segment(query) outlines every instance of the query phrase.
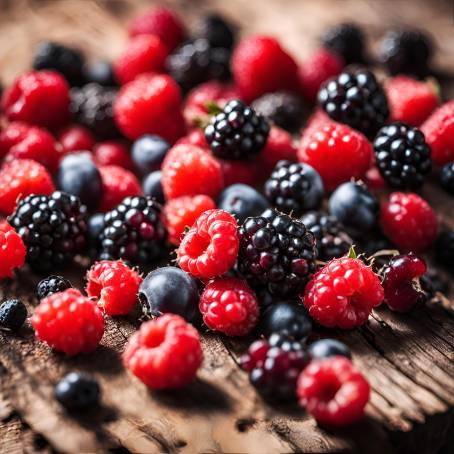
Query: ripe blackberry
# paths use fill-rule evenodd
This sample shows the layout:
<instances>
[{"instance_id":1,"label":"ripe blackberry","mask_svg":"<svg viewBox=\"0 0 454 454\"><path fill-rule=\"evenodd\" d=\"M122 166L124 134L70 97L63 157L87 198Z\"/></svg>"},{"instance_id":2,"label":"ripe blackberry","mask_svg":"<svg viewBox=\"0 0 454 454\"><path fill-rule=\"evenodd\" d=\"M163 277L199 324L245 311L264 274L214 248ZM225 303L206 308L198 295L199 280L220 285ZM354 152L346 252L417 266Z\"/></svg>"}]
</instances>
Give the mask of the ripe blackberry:
<instances>
[{"instance_id":1,"label":"ripe blackberry","mask_svg":"<svg viewBox=\"0 0 454 454\"><path fill-rule=\"evenodd\" d=\"M40 300L55 293L61 292L69 288L72 288L72 285L70 281L61 276L56 275L52 275L47 277L39 282L37 286L37 295L39 300Z\"/></svg>"},{"instance_id":2,"label":"ripe blackberry","mask_svg":"<svg viewBox=\"0 0 454 454\"><path fill-rule=\"evenodd\" d=\"M6 328L12 331L17 331L21 328L25 321L27 317L27 310L24 304L20 300L16 299L9 299L0 303L0 328Z\"/></svg>"},{"instance_id":3,"label":"ripe blackberry","mask_svg":"<svg viewBox=\"0 0 454 454\"><path fill-rule=\"evenodd\" d=\"M280 127L290 132L295 132L301 127L307 112L306 108L301 97L293 93L284 91L279 91L277 92L264 94L264 95L254 101L251 106L256 112L275 124Z\"/></svg>"},{"instance_id":4,"label":"ripe blackberry","mask_svg":"<svg viewBox=\"0 0 454 454\"><path fill-rule=\"evenodd\" d=\"M27 248L27 255L26 259L30 266L40 272L46 272L54 268L58 268L72 260L76 254L83 252L86 244L87 227L86 218L86 208L77 197L57 190L49 196L31 195L20 201L15 211L9 219L10 224L14 227L22 238Z\"/></svg>"},{"instance_id":5,"label":"ripe blackberry","mask_svg":"<svg viewBox=\"0 0 454 454\"><path fill-rule=\"evenodd\" d=\"M333 216L320 212L309 212L302 216L301 220L308 230L314 234L316 241L316 246L318 253L319 260L327 261L344 256L349 250L354 241L350 237L344 230L340 222Z\"/></svg>"},{"instance_id":6,"label":"ripe blackberry","mask_svg":"<svg viewBox=\"0 0 454 454\"><path fill-rule=\"evenodd\" d=\"M70 93L71 97L70 110L73 113L75 121L91 130L96 137L102 140L112 139L120 135L114 120L113 104L117 94L116 88L104 87L96 83L89 83L80 88L73 88Z\"/></svg>"},{"instance_id":7,"label":"ripe blackberry","mask_svg":"<svg viewBox=\"0 0 454 454\"><path fill-rule=\"evenodd\" d=\"M121 204L104 216L104 227L100 235L101 249L99 257L102 260L112 260L123 259L133 263L148 263L158 257L166 237L166 231L160 219L162 206L153 199L139 196L125 198Z\"/></svg>"},{"instance_id":8,"label":"ripe blackberry","mask_svg":"<svg viewBox=\"0 0 454 454\"><path fill-rule=\"evenodd\" d=\"M449 193L454 195L454 161L443 166L440 176L440 183L442 188Z\"/></svg>"},{"instance_id":9,"label":"ripe blackberry","mask_svg":"<svg viewBox=\"0 0 454 454\"><path fill-rule=\"evenodd\" d=\"M389 115L389 110L386 96L384 91L371 71L364 69L358 69L356 70L347 70L335 78L329 80L320 90L318 96L319 103L330 117L335 120L346 124L362 132L367 136L373 136L381 126L383 126Z\"/></svg>"},{"instance_id":10,"label":"ripe blackberry","mask_svg":"<svg viewBox=\"0 0 454 454\"><path fill-rule=\"evenodd\" d=\"M364 52L364 36L362 30L354 24L348 23L336 25L328 29L324 34L321 39L323 47L330 49L342 57L346 64L359 63L365 63Z\"/></svg>"},{"instance_id":11,"label":"ripe blackberry","mask_svg":"<svg viewBox=\"0 0 454 454\"><path fill-rule=\"evenodd\" d=\"M212 79L225 80L230 79L230 50L220 47L212 47L207 39L200 38L186 43L180 47L167 58L166 66L169 73L179 85L184 93L186 93L197 85Z\"/></svg>"},{"instance_id":12,"label":"ripe blackberry","mask_svg":"<svg viewBox=\"0 0 454 454\"><path fill-rule=\"evenodd\" d=\"M264 192L270 203L283 212L297 216L308 210L317 208L320 204L323 198L324 193L323 184L320 176L309 164L297 163L283 160L278 162L270 177L266 182L264 186Z\"/></svg>"},{"instance_id":13,"label":"ripe blackberry","mask_svg":"<svg viewBox=\"0 0 454 454\"><path fill-rule=\"evenodd\" d=\"M205 136L215 156L226 159L247 159L259 153L264 147L266 143L270 128L268 123L262 116L257 114L252 108L246 105L242 101L236 100L232 100L227 103L222 112L212 117L210 124L205 129Z\"/></svg>"},{"instance_id":14,"label":"ripe blackberry","mask_svg":"<svg viewBox=\"0 0 454 454\"><path fill-rule=\"evenodd\" d=\"M396 122L385 126L380 129L374 141L374 148L377 166L381 174L390 186L398 188L415 190L423 185L425 177L430 173L432 166L431 155L431 151L425 140L423 133L418 129L405 124Z\"/></svg>"},{"instance_id":15,"label":"ripe blackberry","mask_svg":"<svg viewBox=\"0 0 454 454\"><path fill-rule=\"evenodd\" d=\"M279 213L269 208L260 217L249 217L239 229L240 247L238 261L238 270L248 281L254 287L266 286L270 294L289 295L301 294L316 268L315 261L316 255L314 235L307 230L303 223L284 214Z\"/></svg>"}]
</instances>

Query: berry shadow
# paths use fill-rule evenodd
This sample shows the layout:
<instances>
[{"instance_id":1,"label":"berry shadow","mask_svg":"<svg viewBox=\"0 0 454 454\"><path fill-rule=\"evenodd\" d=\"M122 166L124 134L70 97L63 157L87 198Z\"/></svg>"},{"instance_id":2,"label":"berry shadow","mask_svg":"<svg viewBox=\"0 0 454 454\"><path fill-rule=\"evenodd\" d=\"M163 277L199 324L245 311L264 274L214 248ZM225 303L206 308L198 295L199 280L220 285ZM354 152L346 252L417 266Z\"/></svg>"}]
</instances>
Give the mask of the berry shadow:
<instances>
[{"instance_id":1,"label":"berry shadow","mask_svg":"<svg viewBox=\"0 0 454 454\"><path fill-rule=\"evenodd\" d=\"M94 353L68 358L66 362L70 367L87 373L100 372L107 376L117 375L123 372L124 370L121 359L120 353L109 347L103 345L99 345Z\"/></svg>"}]
</instances>

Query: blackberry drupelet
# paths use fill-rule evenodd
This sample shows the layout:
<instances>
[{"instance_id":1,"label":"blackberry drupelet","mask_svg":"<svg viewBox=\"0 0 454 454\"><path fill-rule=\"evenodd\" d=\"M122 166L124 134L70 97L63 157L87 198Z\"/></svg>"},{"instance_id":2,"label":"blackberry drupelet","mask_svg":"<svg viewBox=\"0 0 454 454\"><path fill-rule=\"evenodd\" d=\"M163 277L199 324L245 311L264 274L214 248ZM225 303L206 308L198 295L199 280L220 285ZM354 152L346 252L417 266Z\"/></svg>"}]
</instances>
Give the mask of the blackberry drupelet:
<instances>
[{"instance_id":1,"label":"blackberry drupelet","mask_svg":"<svg viewBox=\"0 0 454 454\"><path fill-rule=\"evenodd\" d=\"M265 146L268 136L270 127L267 121L250 107L238 100L232 100L227 103L222 112L212 117L210 124L205 129L205 136L215 156L226 159L232 159L236 160L247 159L259 153Z\"/></svg>"},{"instance_id":2,"label":"blackberry drupelet","mask_svg":"<svg viewBox=\"0 0 454 454\"><path fill-rule=\"evenodd\" d=\"M440 174L440 183L442 188L449 193L454 195L454 162L452 162L443 166L443 167Z\"/></svg>"},{"instance_id":3,"label":"blackberry drupelet","mask_svg":"<svg viewBox=\"0 0 454 454\"><path fill-rule=\"evenodd\" d=\"M37 286L37 295L39 300L47 297L55 293L61 292L67 289L72 288L71 282L63 277L58 275L52 275L47 277L39 282Z\"/></svg>"},{"instance_id":4,"label":"blackberry drupelet","mask_svg":"<svg viewBox=\"0 0 454 454\"><path fill-rule=\"evenodd\" d=\"M401 74L407 74L416 76L422 78L430 74L430 69L429 65L433 52L433 43L431 38L424 32L417 30L393 30L386 35L381 43L380 56L381 61L392 75Z\"/></svg>"},{"instance_id":5,"label":"blackberry drupelet","mask_svg":"<svg viewBox=\"0 0 454 454\"><path fill-rule=\"evenodd\" d=\"M369 137L374 136L380 127L383 126L389 115L389 111L387 99L383 89L371 71L364 69L358 69L356 70L347 70L324 84L320 90L318 96L319 103L329 116L336 121L347 124L352 127L362 132Z\"/></svg>"},{"instance_id":6,"label":"blackberry drupelet","mask_svg":"<svg viewBox=\"0 0 454 454\"><path fill-rule=\"evenodd\" d=\"M6 328L12 331L17 331L21 328L25 321L27 317L27 310L24 304L20 300L16 299L8 299L0 304L0 328Z\"/></svg>"},{"instance_id":7,"label":"blackberry drupelet","mask_svg":"<svg viewBox=\"0 0 454 454\"><path fill-rule=\"evenodd\" d=\"M75 372L71 372L58 382L54 391L56 399L65 407L69 410L81 410L91 408L99 403L100 395L100 387L96 380L90 376L83 373Z\"/></svg>"},{"instance_id":8,"label":"blackberry drupelet","mask_svg":"<svg viewBox=\"0 0 454 454\"><path fill-rule=\"evenodd\" d=\"M269 93L262 96L254 101L251 106L256 112L275 124L280 127L290 132L295 132L301 127L307 113L307 110L301 97L293 93L282 91Z\"/></svg>"},{"instance_id":9,"label":"blackberry drupelet","mask_svg":"<svg viewBox=\"0 0 454 454\"><path fill-rule=\"evenodd\" d=\"M230 49L233 47L235 40L235 35L233 27L225 21L225 19L219 15L215 14L209 14L202 19L202 20L197 31L197 36L208 40L211 46Z\"/></svg>"},{"instance_id":10,"label":"blackberry drupelet","mask_svg":"<svg viewBox=\"0 0 454 454\"><path fill-rule=\"evenodd\" d=\"M166 231L160 219L161 213L161 205L152 198L138 196L126 198L113 210L104 215L104 227L100 235L101 250L99 256L100 260L115 260L120 258L132 263L148 263L159 256L166 237Z\"/></svg>"},{"instance_id":11,"label":"blackberry drupelet","mask_svg":"<svg viewBox=\"0 0 454 454\"><path fill-rule=\"evenodd\" d=\"M15 211L8 220L21 236L27 248L27 261L32 268L40 272L46 272L52 269L61 267L74 259L75 255L84 252L86 244L87 229L86 216L86 208L76 196L57 191L50 196L31 195L20 201Z\"/></svg>"},{"instance_id":12,"label":"blackberry drupelet","mask_svg":"<svg viewBox=\"0 0 454 454\"><path fill-rule=\"evenodd\" d=\"M348 23L344 23L333 26L326 31L321 40L324 47L329 49L341 56L346 64L359 63L365 63L364 50L364 35L360 28L354 24Z\"/></svg>"},{"instance_id":13,"label":"blackberry drupelet","mask_svg":"<svg viewBox=\"0 0 454 454\"><path fill-rule=\"evenodd\" d=\"M431 154L430 148L426 142L423 133L418 129L407 125L403 123L392 123L381 128L378 133L374 141L374 148L377 166L382 176L390 186L397 188L414 190L419 188L423 185L425 178L430 172L432 167Z\"/></svg>"},{"instance_id":14,"label":"blackberry drupelet","mask_svg":"<svg viewBox=\"0 0 454 454\"><path fill-rule=\"evenodd\" d=\"M303 223L285 214L281 214L274 210L268 209L261 216L247 218L239 230L240 247L238 259L238 270L248 281L252 287L266 287L271 294L286 296L301 294L316 268L315 260L316 256L315 241L313 234L307 230Z\"/></svg>"},{"instance_id":15,"label":"blackberry drupelet","mask_svg":"<svg viewBox=\"0 0 454 454\"><path fill-rule=\"evenodd\" d=\"M73 88L71 91L71 96L70 111L73 113L75 121L91 130L96 137L101 140L105 140L115 138L121 136L114 121L113 104L117 94L116 88L104 87L95 83L89 83L80 88Z\"/></svg>"},{"instance_id":16,"label":"blackberry drupelet","mask_svg":"<svg viewBox=\"0 0 454 454\"><path fill-rule=\"evenodd\" d=\"M264 186L264 193L272 205L281 211L295 216L299 216L304 212L318 207L321 203L323 198L324 192L323 184L320 176L317 171L307 164L301 163L294 163L284 160L280 160L277 164Z\"/></svg>"},{"instance_id":17,"label":"blackberry drupelet","mask_svg":"<svg viewBox=\"0 0 454 454\"><path fill-rule=\"evenodd\" d=\"M308 230L314 234L316 241L316 246L318 253L318 258L323 261L328 261L334 258L338 258L347 254L353 243L352 239L344 230L340 222L333 216L320 212L309 212L302 216L301 220Z\"/></svg>"}]
</instances>

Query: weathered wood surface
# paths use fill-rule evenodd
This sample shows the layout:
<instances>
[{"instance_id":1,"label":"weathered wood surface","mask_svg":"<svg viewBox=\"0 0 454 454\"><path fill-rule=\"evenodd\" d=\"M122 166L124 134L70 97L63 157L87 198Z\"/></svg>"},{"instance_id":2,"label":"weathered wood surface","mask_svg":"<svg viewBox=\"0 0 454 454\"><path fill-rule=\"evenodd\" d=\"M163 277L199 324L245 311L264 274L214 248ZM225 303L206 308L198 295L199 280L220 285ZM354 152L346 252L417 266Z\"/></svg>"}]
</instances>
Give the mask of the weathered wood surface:
<instances>
[{"instance_id":1,"label":"weathered wood surface","mask_svg":"<svg viewBox=\"0 0 454 454\"><path fill-rule=\"evenodd\" d=\"M122 369L120 356L128 337L139 326L134 317L109 319L101 347L94 354L69 359L34 341L31 329L28 325L16 336L0 334L0 453L47 452L54 450L65 452L128 452L340 452L452 452L454 444L454 360L453 297L450 301L441 297L410 315L397 315L384 308L376 310L367 325L357 331L333 333L353 348L355 363L368 377L373 389L365 421L345 431L328 432L321 429L299 408L271 408L263 403L248 383L247 377L237 366L237 357L247 343L209 335L203 335L205 361L197 381L186 390L170 393L152 392ZM365 26L373 47L386 26L397 21L426 27L435 35L440 48L436 63L444 75L444 93L452 94L449 73L454 69L453 22L451 1L307 1L194 1L190 2L173 2L191 22L204 10L214 8L230 16L246 30L277 34L300 59L316 46L316 37L327 24L353 18ZM90 55L115 57L126 38L121 24L136 11L153 2L71 0L43 2L16 0L0 1L3 11L0 17L0 78L7 82L27 67L33 45L42 38L53 38L81 44ZM53 385L66 372L75 369L91 371L98 378L104 391L102 409L77 417L68 416L52 398ZM18 281L0 286L0 298L19 294L27 303L31 312L37 302L32 295L37 278L23 273ZM434 187L428 187L422 193L440 212L444 223L454 226L453 200Z\"/></svg>"}]
</instances>

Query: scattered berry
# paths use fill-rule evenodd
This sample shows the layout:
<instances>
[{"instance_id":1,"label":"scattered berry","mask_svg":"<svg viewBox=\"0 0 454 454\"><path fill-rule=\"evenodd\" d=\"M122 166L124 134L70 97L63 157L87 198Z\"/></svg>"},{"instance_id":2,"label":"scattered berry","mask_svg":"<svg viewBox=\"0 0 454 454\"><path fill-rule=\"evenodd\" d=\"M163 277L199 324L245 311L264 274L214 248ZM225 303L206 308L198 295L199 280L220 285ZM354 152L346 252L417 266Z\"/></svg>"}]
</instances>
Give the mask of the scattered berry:
<instances>
[{"instance_id":1,"label":"scattered berry","mask_svg":"<svg viewBox=\"0 0 454 454\"><path fill-rule=\"evenodd\" d=\"M58 293L73 287L70 281L62 276L56 275L52 275L45 278L40 281L37 286L37 296L39 300L41 300L53 294Z\"/></svg>"},{"instance_id":2,"label":"scattered berry","mask_svg":"<svg viewBox=\"0 0 454 454\"><path fill-rule=\"evenodd\" d=\"M202 20L197 29L197 36L208 40L213 47L220 47L230 49L233 47L235 40L235 32L234 27L221 16L216 14L208 14L202 18Z\"/></svg>"},{"instance_id":3,"label":"scattered berry","mask_svg":"<svg viewBox=\"0 0 454 454\"><path fill-rule=\"evenodd\" d=\"M99 385L95 379L88 375L76 372L71 372L61 379L57 384L54 391L55 397L64 407L71 411L76 410L92 409L99 403L100 395L100 389Z\"/></svg>"},{"instance_id":4,"label":"scattered berry","mask_svg":"<svg viewBox=\"0 0 454 454\"><path fill-rule=\"evenodd\" d=\"M321 39L323 46L339 55L344 60L346 64L359 63L365 63L364 49L365 45L365 40L362 30L357 25L350 23L342 23L327 29Z\"/></svg>"},{"instance_id":5,"label":"scattered berry","mask_svg":"<svg viewBox=\"0 0 454 454\"><path fill-rule=\"evenodd\" d=\"M144 176L155 170L159 170L164 159L170 148L170 144L159 136L147 134L138 138L133 144L131 150L131 156L136 170L140 175Z\"/></svg>"},{"instance_id":6,"label":"scattered berry","mask_svg":"<svg viewBox=\"0 0 454 454\"><path fill-rule=\"evenodd\" d=\"M7 277L12 279L14 270L21 268L24 264L27 251L21 236L15 231L7 221L0 221L0 279Z\"/></svg>"},{"instance_id":7,"label":"scattered berry","mask_svg":"<svg viewBox=\"0 0 454 454\"><path fill-rule=\"evenodd\" d=\"M159 204L164 204L164 195L162 186L161 181L162 176L162 172L160 170L152 172L145 177L142 183L142 188L143 192L146 197L150 197L156 200Z\"/></svg>"},{"instance_id":8,"label":"scattered berry","mask_svg":"<svg viewBox=\"0 0 454 454\"><path fill-rule=\"evenodd\" d=\"M109 87L114 87L118 85L118 81L116 80L112 65L110 62L102 60L95 60L97 61L90 62L84 65L83 72L84 70L84 77L87 83L95 83L102 86Z\"/></svg>"},{"instance_id":9,"label":"scattered berry","mask_svg":"<svg viewBox=\"0 0 454 454\"><path fill-rule=\"evenodd\" d=\"M454 257L454 230L442 232L437 239L435 246L435 257L438 262L443 265L449 270L453 271Z\"/></svg>"},{"instance_id":10,"label":"scattered berry","mask_svg":"<svg viewBox=\"0 0 454 454\"><path fill-rule=\"evenodd\" d=\"M116 141L106 141L96 144L93 150L93 157L97 166L110 166L112 165L121 167L127 170L133 170L133 163L127 147L121 143Z\"/></svg>"},{"instance_id":11,"label":"scattered berry","mask_svg":"<svg viewBox=\"0 0 454 454\"><path fill-rule=\"evenodd\" d=\"M440 174L440 183L442 188L447 192L454 195L454 162L452 162L443 166L443 167Z\"/></svg>"},{"instance_id":12,"label":"scattered berry","mask_svg":"<svg viewBox=\"0 0 454 454\"><path fill-rule=\"evenodd\" d=\"M88 129L82 126L78 125L71 125L63 130L59 135L58 139L62 147L65 154L68 153L80 151L91 151L95 143L95 139L91 133Z\"/></svg>"},{"instance_id":13,"label":"scattered berry","mask_svg":"<svg viewBox=\"0 0 454 454\"><path fill-rule=\"evenodd\" d=\"M25 321L27 317L27 310L24 304L20 300L16 299L9 299L0 303L0 328L6 328L12 331L17 331L21 328Z\"/></svg>"},{"instance_id":14,"label":"scattered berry","mask_svg":"<svg viewBox=\"0 0 454 454\"><path fill-rule=\"evenodd\" d=\"M329 357L338 356L343 356L351 360L351 352L347 345L335 339L321 339L310 344L308 348L308 352L312 360L317 360L324 359Z\"/></svg>"}]
</instances>

